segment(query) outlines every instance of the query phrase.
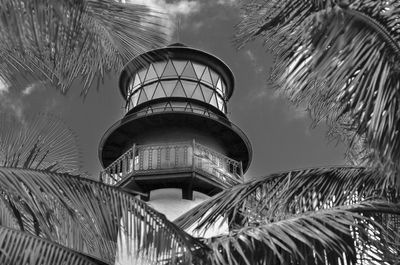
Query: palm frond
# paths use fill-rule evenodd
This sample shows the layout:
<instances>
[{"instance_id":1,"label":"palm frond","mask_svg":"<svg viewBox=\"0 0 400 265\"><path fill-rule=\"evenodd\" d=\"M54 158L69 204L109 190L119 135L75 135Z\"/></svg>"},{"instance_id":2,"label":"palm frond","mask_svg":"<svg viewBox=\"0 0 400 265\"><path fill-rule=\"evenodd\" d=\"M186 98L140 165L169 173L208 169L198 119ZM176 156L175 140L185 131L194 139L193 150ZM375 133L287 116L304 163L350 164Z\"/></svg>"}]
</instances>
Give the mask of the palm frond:
<instances>
[{"instance_id":1,"label":"palm frond","mask_svg":"<svg viewBox=\"0 0 400 265\"><path fill-rule=\"evenodd\" d=\"M110 263L115 260L117 252L117 243L125 248L125 252L131 262L139 261L148 264L162 263L175 264L182 262L194 262L207 251L205 246L172 224L163 216L132 195L123 192L114 187L91 180L69 175L37 170L14 168L0 168L0 197L2 204L8 207L0 207L0 217L11 215L17 222L16 226L22 231L44 238L80 252L95 256ZM0 223L10 223L1 220Z\"/></svg>"},{"instance_id":2,"label":"palm frond","mask_svg":"<svg viewBox=\"0 0 400 265\"><path fill-rule=\"evenodd\" d=\"M272 78L277 88L294 103L307 105L316 121L327 120L342 130L349 130L357 133L358 138L364 138L377 163L383 166L389 176L389 182L393 184L398 176L398 167L400 160L400 142L397 136L399 130L400 118L397 114L400 97L397 92L400 86L399 70L400 48L400 4L396 1L353 1L348 5L343 1L266 1L257 8L250 8L243 22L239 27L239 40L242 44L252 38L263 35L266 45L277 54L277 64L272 74Z\"/></svg>"},{"instance_id":3,"label":"palm frond","mask_svg":"<svg viewBox=\"0 0 400 265\"><path fill-rule=\"evenodd\" d=\"M358 167L329 167L327 168L314 168L277 173L240 184L224 191L199 205L175 220L176 224L185 229L193 225L206 229L222 217L228 221L231 227L240 226L247 226L253 223L256 224L280 220L288 214L320 210L336 206L347 205L369 199L385 199L396 202L398 194L384 186L385 180L379 172L371 169Z\"/></svg>"},{"instance_id":4,"label":"palm frond","mask_svg":"<svg viewBox=\"0 0 400 265\"><path fill-rule=\"evenodd\" d=\"M84 82L82 92L85 96L95 77L101 79L105 73L112 70L117 71L129 60L140 53L164 44L166 39L162 22L165 16L150 10L144 6L133 4L125 4L112 0L81 0L77 1L45 0L36 1L24 0L5 0L0 5L0 54L3 60L0 66L0 77L12 85L20 85L33 80L49 81L51 85L55 86L64 93L70 88L74 80L81 78Z\"/></svg>"},{"instance_id":5,"label":"palm frond","mask_svg":"<svg viewBox=\"0 0 400 265\"><path fill-rule=\"evenodd\" d=\"M385 202L378 203L365 203L349 206L341 206L326 210L322 210L293 216L289 216L282 220L257 226L248 226L234 230L227 235L203 240L215 251L209 255L210 264L305 264L309 265L316 264L398 264L400 251L399 241L400 237L399 227L385 226L391 222L385 222L381 219L374 219L370 217L375 213L375 217L393 215L394 212L398 218L400 211L399 204L389 204Z\"/></svg>"},{"instance_id":6,"label":"palm frond","mask_svg":"<svg viewBox=\"0 0 400 265\"><path fill-rule=\"evenodd\" d=\"M77 142L77 138L71 130L58 118L49 114L42 114L30 117L22 120L12 115L3 113L0 117L0 165L4 167L27 168L46 170L61 172L73 172L80 169L81 154Z\"/></svg>"},{"instance_id":7,"label":"palm frond","mask_svg":"<svg viewBox=\"0 0 400 265\"><path fill-rule=\"evenodd\" d=\"M87 257L79 253L47 240L37 237L15 230L5 227L0 226L0 263L2 264L25 265L23 264L42 265L67 264L74 265L105 265L105 263L92 257Z\"/></svg>"}]
</instances>

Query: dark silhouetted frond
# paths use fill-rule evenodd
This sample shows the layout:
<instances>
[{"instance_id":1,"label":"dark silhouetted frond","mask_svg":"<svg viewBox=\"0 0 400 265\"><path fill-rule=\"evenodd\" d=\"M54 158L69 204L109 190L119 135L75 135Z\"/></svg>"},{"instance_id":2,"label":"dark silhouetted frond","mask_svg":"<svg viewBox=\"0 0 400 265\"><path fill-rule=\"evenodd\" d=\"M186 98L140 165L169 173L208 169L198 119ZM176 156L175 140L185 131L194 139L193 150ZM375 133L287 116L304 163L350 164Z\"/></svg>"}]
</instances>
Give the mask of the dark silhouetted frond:
<instances>
[{"instance_id":1,"label":"dark silhouetted frond","mask_svg":"<svg viewBox=\"0 0 400 265\"><path fill-rule=\"evenodd\" d=\"M29 169L9 168L0 168L0 194L1 204L8 206L0 208L0 218L6 217L6 221L0 220L5 225L14 219L17 223L12 225L20 230L49 240L83 253L97 257L113 264L117 253L123 253L122 258L127 259L131 262L142 262L148 264L154 264L162 260L169 264L181 264L180 262L195 262L200 259L207 248L171 223L163 216L132 195L123 192L113 187L91 180L69 175ZM117 245L125 247L117 250Z\"/></svg>"},{"instance_id":2,"label":"dark silhouetted frond","mask_svg":"<svg viewBox=\"0 0 400 265\"><path fill-rule=\"evenodd\" d=\"M112 70L117 71L121 69L123 65L135 56L150 49L161 46L165 43L164 22L166 16L151 10L146 6L111 0L42 0L38 1L24 0L5 0L0 3L0 55L2 59L0 66L0 76L3 80L12 85L21 85L21 79L25 79L25 82L41 80L50 82L50 86L55 86L64 93L70 88L74 80L80 79L84 82L82 92L85 96L94 78L102 78L105 73Z\"/></svg>"},{"instance_id":3,"label":"dark silhouetted frond","mask_svg":"<svg viewBox=\"0 0 400 265\"><path fill-rule=\"evenodd\" d=\"M19 118L13 115L2 113L0 117L0 166L4 167L23 168L28 168L53 171L58 172L73 172L80 170L81 156L76 137L70 129L57 117L47 114L42 114L26 119Z\"/></svg>"},{"instance_id":4,"label":"dark silhouetted frond","mask_svg":"<svg viewBox=\"0 0 400 265\"><path fill-rule=\"evenodd\" d=\"M271 77L276 87L292 101L297 104L306 105L315 121L327 120L341 130L349 130L357 134L356 139L365 139L365 147L369 149L372 159L370 164L382 167L391 185L399 178L398 169L400 162L400 139L398 135L400 124L399 106L400 102L400 31L400 5L398 1L338 1L322 0L310 1L292 0L283 1L268 0L258 1L245 9L246 14L243 21L239 26L238 41L241 45L253 38L260 37L265 41L266 46L276 54L276 64ZM353 142L349 141L352 149Z\"/></svg>"},{"instance_id":5,"label":"dark silhouetted frond","mask_svg":"<svg viewBox=\"0 0 400 265\"><path fill-rule=\"evenodd\" d=\"M344 259L349 264L380 264L387 260L391 265L400 252L398 232L400 231L400 209L397 192L384 188L385 178L377 171L365 168L351 167L333 167L298 170L275 174L247 182L228 189L192 209L176 220L176 224L183 228L196 227L201 232L222 219L229 224L231 230L229 234L205 240L214 251L211 258L217 264L222 264L232 258L231 264L289 264L339 264L337 259ZM373 259L375 254L376 263L362 263L361 259ZM326 263L325 259L331 263Z\"/></svg>"},{"instance_id":6,"label":"dark silhouetted frond","mask_svg":"<svg viewBox=\"0 0 400 265\"><path fill-rule=\"evenodd\" d=\"M394 216L399 219L400 209L398 204L385 203L367 204L367 203L348 206L342 206L327 210L323 210L297 215L288 216L284 219L279 221L257 225L247 226L233 230L229 234L204 240L213 250L209 256L210 264L245 264L249 265L260 264L267 264L271 265L280 264L314 265L331 264L397 264L399 260L400 249L399 244L399 227L388 226L388 222L381 217ZM370 218L374 213L376 218Z\"/></svg>"},{"instance_id":7,"label":"dark silhouetted frond","mask_svg":"<svg viewBox=\"0 0 400 265\"><path fill-rule=\"evenodd\" d=\"M229 220L231 226L235 226L239 220L241 225L249 225L253 223L268 222L279 219L288 214L318 210L335 206L339 206L370 199L391 198L393 192L385 191L384 178L377 171L366 168L354 167L330 167L326 168L314 168L278 173L249 181L226 190L194 208L176 220L175 223L186 229L200 220L199 226L206 228L222 216ZM230 213L228 217L225 213Z\"/></svg>"},{"instance_id":8,"label":"dark silhouetted frond","mask_svg":"<svg viewBox=\"0 0 400 265\"><path fill-rule=\"evenodd\" d=\"M44 239L5 227L0 226L0 264L25 265L25 264L36 265L51 265L58 264L81 265L105 265L107 264L92 257L87 257L79 253L52 242Z\"/></svg>"}]
</instances>

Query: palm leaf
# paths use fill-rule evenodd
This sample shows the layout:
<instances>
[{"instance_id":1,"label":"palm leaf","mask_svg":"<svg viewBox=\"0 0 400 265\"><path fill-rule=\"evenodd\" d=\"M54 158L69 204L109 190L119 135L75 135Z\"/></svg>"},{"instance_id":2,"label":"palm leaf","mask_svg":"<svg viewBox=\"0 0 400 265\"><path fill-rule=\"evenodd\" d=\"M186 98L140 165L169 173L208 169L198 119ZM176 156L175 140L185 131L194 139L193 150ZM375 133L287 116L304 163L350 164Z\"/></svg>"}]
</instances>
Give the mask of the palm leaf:
<instances>
[{"instance_id":1,"label":"palm leaf","mask_svg":"<svg viewBox=\"0 0 400 265\"><path fill-rule=\"evenodd\" d=\"M92 257L88 257L47 240L5 227L0 226L0 264L26 265L24 264L41 265L68 264L75 265L95 265L93 264L105 265L105 263Z\"/></svg>"},{"instance_id":2,"label":"palm leaf","mask_svg":"<svg viewBox=\"0 0 400 265\"><path fill-rule=\"evenodd\" d=\"M86 94L95 77L102 78L105 73L112 70L117 71L129 60L135 56L147 50L163 44L165 40L162 23L156 23L166 18L160 14L150 10L144 6L132 4L125 4L112 0L81 0L77 1L45 0L36 1L24 0L5 0L0 5L0 54L3 60L0 66L0 77L8 84L20 86L30 82L40 80L47 81L65 93L71 86L73 81L80 78L84 81L82 93Z\"/></svg>"},{"instance_id":3,"label":"palm leaf","mask_svg":"<svg viewBox=\"0 0 400 265\"><path fill-rule=\"evenodd\" d=\"M398 205L389 203L389 201L397 203L398 199L397 193L384 187L385 180L379 172L371 169L355 167L331 167L289 171L253 180L226 190L189 211L174 222L184 229L191 227L203 232L217 221L221 223L227 222L231 228L230 234L204 240L214 250L209 259L216 264L262 264L324 264L328 261L332 264L358 263L363 264L376 259L372 264L381 264L386 261L392 264L400 252L398 244L400 224L400 209ZM388 233L393 231L392 238Z\"/></svg>"},{"instance_id":4,"label":"palm leaf","mask_svg":"<svg viewBox=\"0 0 400 265\"><path fill-rule=\"evenodd\" d=\"M266 1L246 9L247 15L239 27L238 43L242 44L255 37L262 36L266 43L277 55L277 64L272 74L272 78L277 88L296 104L306 104L316 122L327 120L340 130L355 132L357 135L356 139L365 139L366 147L370 150L373 164L381 166L389 177L389 182L393 184L398 175L397 173L400 160L400 143L397 133L400 125L398 112L399 96L397 92L400 86L399 72L400 46L400 26L398 22L400 18L400 4L396 1L352 1L350 6L343 1L320 0L321 1ZM350 141L350 148L359 143Z\"/></svg>"},{"instance_id":5,"label":"palm leaf","mask_svg":"<svg viewBox=\"0 0 400 265\"><path fill-rule=\"evenodd\" d=\"M385 199L396 202L397 194L384 186L385 181L381 174L377 171L366 168L354 167L329 167L327 168L314 168L277 173L240 184L224 191L199 205L175 220L176 224L185 229L197 223L198 227L206 229L222 216L230 222L230 226L257 224L281 219L288 214L312 211L338 206L350 204L368 199Z\"/></svg>"},{"instance_id":6,"label":"palm leaf","mask_svg":"<svg viewBox=\"0 0 400 265\"><path fill-rule=\"evenodd\" d=\"M203 240L214 250L209 256L210 264L309 264L396 264L399 260L400 249L398 243L400 238L399 230L392 230L386 226L387 222L383 224L382 220L377 221L369 217L373 212L377 217L387 213L400 215L400 208L398 204L389 204L385 202L379 203L366 203L350 206L342 206L327 210L323 210L294 216L287 216L284 220L253 226L248 226L234 230L227 235Z\"/></svg>"},{"instance_id":7,"label":"palm leaf","mask_svg":"<svg viewBox=\"0 0 400 265\"><path fill-rule=\"evenodd\" d=\"M207 249L203 245L169 222L166 218L130 194L125 193L113 187L91 180L69 175L37 170L14 168L0 168L0 197L2 204L8 206L0 208L0 217L8 216L6 221L0 220L2 224L10 223L10 215L14 219L19 230L44 238L80 252L95 256L112 264L117 253L117 242L126 248L118 251L124 251L129 257L132 262L138 261L153 264L163 261L173 265L182 262L195 262Z\"/></svg>"},{"instance_id":8,"label":"palm leaf","mask_svg":"<svg viewBox=\"0 0 400 265\"><path fill-rule=\"evenodd\" d=\"M0 117L0 165L4 167L27 168L56 171L59 172L71 172L78 171L80 167L81 154L77 142L77 138L71 130L57 117L47 114L36 115L23 120L12 115L3 113Z\"/></svg>"}]
</instances>

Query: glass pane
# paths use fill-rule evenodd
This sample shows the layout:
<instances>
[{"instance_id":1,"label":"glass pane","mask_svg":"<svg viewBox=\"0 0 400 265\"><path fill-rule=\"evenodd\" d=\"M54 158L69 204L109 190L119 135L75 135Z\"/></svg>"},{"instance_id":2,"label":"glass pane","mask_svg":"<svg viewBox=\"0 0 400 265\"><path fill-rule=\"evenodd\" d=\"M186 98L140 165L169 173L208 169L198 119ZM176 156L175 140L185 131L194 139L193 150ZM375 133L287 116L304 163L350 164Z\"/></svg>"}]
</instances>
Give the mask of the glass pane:
<instances>
[{"instance_id":1,"label":"glass pane","mask_svg":"<svg viewBox=\"0 0 400 265\"><path fill-rule=\"evenodd\" d=\"M211 84L212 84L211 76L208 70L208 68L205 69L207 70L205 70L201 79L205 82Z\"/></svg>"},{"instance_id":2,"label":"glass pane","mask_svg":"<svg viewBox=\"0 0 400 265\"><path fill-rule=\"evenodd\" d=\"M207 87L208 86L200 85L202 89L205 99L206 102L209 102L213 94L213 90Z\"/></svg>"},{"instance_id":3,"label":"glass pane","mask_svg":"<svg viewBox=\"0 0 400 265\"><path fill-rule=\"evenodd\" d=\"M165 77L169 76L169 77L173 76L177 76L177 74L173 65L171 61L168 61L168 64L167 64L162 76Z\"/></svg>"},{"instance_id":4,"label":"glass pane","mask_svg":"<svg viewBox=\"0 0 400 265\"><path fill-rule=\"evenodd\" d=\"M224 111L224 102L222 98L218 95L217 96L217 102L220 110L223 111Z\"/></svg>"},{"instance_id":5,"label":"glass pane","mask_svg":"<svg viewBox=\"0 0 400 265\"><path fill-rule=\"evenodd\" d=\"M196 74L198 79L200 79L204 71L205 67L205 66L192 62L194 63L192 63Z\"/></svg>"},{"instance_id":6,"label":"glass pane","mask_svg":"<svg viewBox=\"0 0 400 265\"><path fill-rule=\"evenodd\" d=\"M183 80L181 81L185 91L188 97L191 97L192 96L197 84L197 83L189 81Z\"/></svg>"},{"instance_id":7,"label":"glass pane","mask_svg":"<svg viewBox=\"0 0 400 265\"><path fill-rule=\"evenodd\" d=\"M210 70L211 76L213 85L216 86L218 78L219 78L218 74L211 69Z\"/></svg>"},{"instance_id":8,"label":"glass pane","mask_svg":"<svg viewBox=\"0 0 400 265\"><path fill-rule=\"evenodd\" d=\"M165 109L165 111L173 111L173 109L171 105L172 104L167 103Z\"/></svg>"},{"instance_id":9,"label":"glass pane","mask_svg":"<svg viewBox=\"0 0 400 265\"><path fill-rule=\"evenodd\" d=\"M154 68L159 78L160 77L161 77L162 74L166 65L166 64L165 60L164 62L159 62L153 63Z\"/></svg>"},{"instance_id":10,"label":"glass pane","mask_svg":"<svg viewBox=\"0 0 400 265\"><path fill-rule=\"evenodd\" d=\"M187 104L188 103L182 102L172 102L171 105L172 106L174 110L184 110Z\"/></svg>"},{"instance_id":11,"label":"glass pane","mask_svg":"<svg viewBox=\"0 0 400 265\"><path fill-rule=\"evenodd\" d=\"M141 81L141 83L144 83L145 77L147 71L147 67L146 69L143 69L138 72L137 77L138 75Z\"/></svg>"},{"instance_id":12,"label":"glass pane","mask_svg":"<svg viewBox=\"0 0 400 265\"><path fill-rule=\"evenodd\" d=\"M171 81L162 81L161 83L163 87L166 94L166 96L170 97L176 85L177 81L175 80Z\"/></svg>"},{"instance_id":13,"label":"glass pane","mask_svg":"<svg viewBox=\"0 0 400 265\"><path fill-rule=\"evenodd\" d=\"M224 95L224 93L222 89L222 84L221 79L218 79L216 86L218 92L222 95Z\"/></svg>"},{"instance_id":14,"label":"glass pane","mask_svg":"<svg viewBox=\"0 0 400 265\"><path fill-rule=\"evenodd\" d=\"M139 92L137 92L133 94L131 98L131 101L134 107L135 106L137 105L138 95L139 97Z\"/></svg>"},{"instance_id":15,"label":"glass pane","mask_svg":"<svg viewBox=\"0 0 400 265\"><path fill-rule=\"evenodd\" d=\"M198 79L191 63L188 63L186 66L185 70L183 72L182 76L189 77L189 78Z\"/></svg>"},{"instance_id":16,"label":"glass pane","mask_svg":"<svg viewBox=\"0 0 400 265\"><path fill-rule=\"evenodd\" d=\"M178 81L176 86L172 94L172 97L186 97L186 95L184 91L183 87L180 81Z\"/></svg>"},{"instance_id":17,"label":"glass pane","mask_svg":"<svg viewBox=\"0 0 400 265\"><path fill-rule=\"evenodd\" d=\"M214 106L218 108L218 106L215 94L214 94L211 99L209 103Z\"/></svg>"},{"instance_id":18,"label":"glass pane","mask_svg":"<svg viewBox=\"0 0 400 265\"><path fill-rule=\"evenodd\" d=\"M223 81L221 82L222 84L222 89L224 97L225 97L226 91L225 83Z\"/></svg>"},{"instance_id":19,"label":"glass pane","mask_svg":"<svg viewBox=\"0 0 400 265\"><path fill-rule=\"evenodd\" d=\"M200 109L195 108L194 107L193 112L196 113L203 115L204 113L204 111Z\"/></svg>"},{"instance_id":20,"label":"glass pane","mask_svg":"<svg viewBox=\"0 0 400 265\"><path fill-rule=\"evenodd\" d=\"M142 89L140 92L139 100L138 101L138 105L146 101L148 101L148 99L146 95Z\"/></svg>"},{"instance_id":21,"label":"glass pane","mask_svg":"<svg viewBox=\"0 0 400 265\"><path fill-rule=\"evenodd\" d=\"M205 101L203 94L199 85L198 85L194 92L192 96L193 99L196 99L201 101Z\"/></svg>"},{"instance_id":22,"label":"glass pane","mask_svg":"<svg viewBox=\"0 0 400 265\"><path fill-rule=\"evenodd\" d=\"M129 96L133 93L134 89L133 90L134 85L133 87L133 80L134 82L133 78L129 83L128 90L128 96Z\"/></svg>"},{"instance_id":23,"label":"glass pane","mask_svg":"<svg viewBox=\"0 0 400 265\"><path fill-rule=\"evenodd\" d=\"M191 104L189 103L187 103L185 110L189 111L193 111L192 108Z\"/></svg>"},{"instance_id":24,"label":"glass pane","mask_svg":"<svg viewBox=\"0 0 400 265\"><path fill-rule=\"evenodd\" d=\"M173 63L178 74L178 75L182 75L183 69L185 68L187 61L175 61L174 59Z\"/></svg>"},{"instance_id":25,"label":"glass pane","mask_svg":"<svg viewBox=\"0 0 400 265\"><path fill-rule=\"evenodd\" d=\"M157 85L157 83L153 83L149 85L144 87L144 89L146 92L146 94L149 99L152 99L153 97L153 95Z\"/></svg>"},{"instance_id":26,"label":"glass pane","mask_svg":"<svg viewBox=\"0 0 400 265\"><path fill-rule=\"evenodd\" d=\"M165 94L163 88L159 82L153 96L153 99L165 97L167 96Z\"/></svg>"},{"instance_id":27,"label":"glass pane","mask_svg":"<svg viewBox=\"0 0 400 265\"><path fill-rule=\"evenodd\" d=\"M135 77L134 83L134 87L136 87L140 85L141 84L140 77L139 79L138 74L136 74Z\"/></svg>"},{"instance_id":28,"label":"glass pane","mask_svg":"<svg viewBox=\"0 0 400 265\"><path fill-rule=\"evenodd\" d=\"M157 77L156 73L152 65L150 65L150 66L147 73L146 77L146 81L149 81L153 79L156 79Z\"/></svg>"}]
</instances>

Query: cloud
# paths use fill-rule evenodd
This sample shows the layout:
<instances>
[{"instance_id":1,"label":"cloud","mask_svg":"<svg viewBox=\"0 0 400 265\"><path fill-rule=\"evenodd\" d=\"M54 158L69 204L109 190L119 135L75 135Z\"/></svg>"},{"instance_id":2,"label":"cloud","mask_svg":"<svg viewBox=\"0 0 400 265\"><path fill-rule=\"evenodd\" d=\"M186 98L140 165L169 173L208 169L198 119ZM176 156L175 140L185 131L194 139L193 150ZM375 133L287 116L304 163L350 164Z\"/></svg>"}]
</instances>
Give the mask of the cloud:
<instances>
[{"instance_id":1,"label":"cloud","mask_svg":"<svg viewBox=\"0 0 400 265\"><path fill-rule=\"evenodd\" d=\"M217 3L217 4L224 5L234 6L238 5L238 0L218 0Z\"/></svg>"},{"instance_id":2,"label":"cloud","mask_svg":"<svg viewBox=\"0 0 400 265\"><path fill-rule=\"evenodd\" d=\"M0 96L9 92L9 84L4 80L0 77Z\"/></svg>"},{"instance_id":3,"label":"cloud","mask_svg":"<svg viewBox=\"0 0 400 265\"><path fill-rule=\"evenodd\" d=\"M9 93L2 93L4 94L0 94L0 113L5 112L14 115L18 120L22 122L25 120L24 115L24 105L21 100L17 98L18 99L13 98Z\"/></svg>"},{"instance_id":4,"label":"cloud","mask_svg":"<svg viewBox=\"0 0 400 265\"><path fill-rule=\"evenodd\" d=\"M170 18L162 23L166 28L167 32L166 32L169 37L172 38L177 28L177 21L199 12L201 10L201 6L200 1L190 0L180 0L172 2L168 2L165 0L125 0L126 3L138 4L145 5L154 10L158 12L166 13Z\"/></svg>"},{"instance_id":5,"label":"cloud","mask_svg":"<svg viewBox=\"0 0 400 265\"><path fill-rule=\"evenodd\" d=\"M246 50L245 53L248 58L251 62L254 69L256 73L260 73L264 71L264 67L260 64L259 64L257 59L253 52L250 50Z\"/></svg>"},{"instance_id":6,"label":"cloud","mask_svg":"<svg viewBox=\"0 0 400 265\"><path fill-rule=\"evenodd\" d=\"M145 5L157 11L162 12L168 13L169 15L174 16L180 15L187 16L191 14L199 12L201 6L200 3L194 0L182 0L171 2L170 3L165 0L125 0L126 3Z\"/></svg>"},{"instance_id":7,"label":"cloud","mask_svg":"<svg viewBox=\"0 0 400 265\"><path fill-rule=\"evenodd\" d=\"M10 91L10 86L5 80L0 77L0 112L10 112L20 119L24 118L23 117L23 105L21 101L17 99L17 100L12 99L12 97Z\"/></svg>"},{"instance_id":8,"label":"cloud","mask_svg":"<svg viewBox=\"0 0 400 265\"><path fill-rule=\"evenodd\" d=\"M25 95L29 95L36 89L37 85L38 84L33 83L29 85L23 90L22 89L22 94Z\"/></svg>"}]
</instances>

